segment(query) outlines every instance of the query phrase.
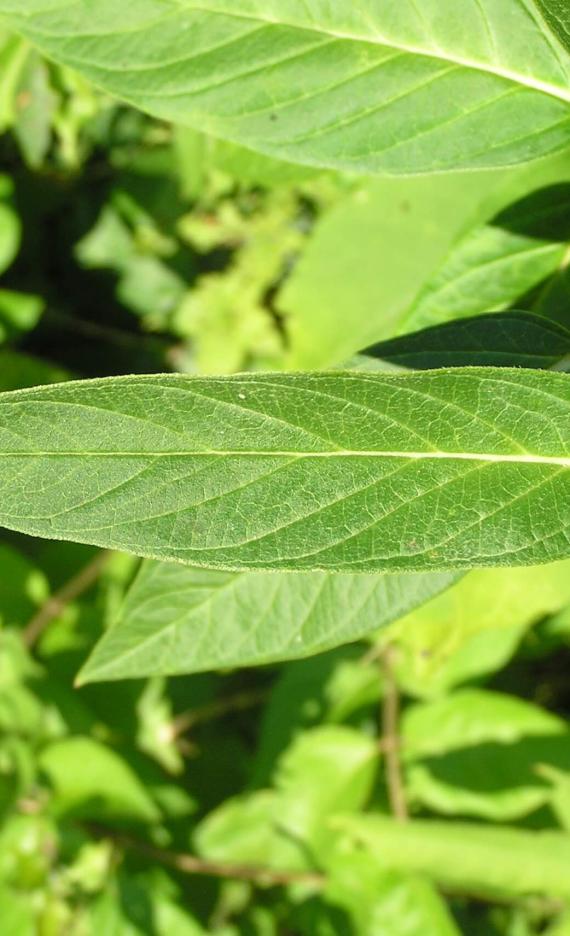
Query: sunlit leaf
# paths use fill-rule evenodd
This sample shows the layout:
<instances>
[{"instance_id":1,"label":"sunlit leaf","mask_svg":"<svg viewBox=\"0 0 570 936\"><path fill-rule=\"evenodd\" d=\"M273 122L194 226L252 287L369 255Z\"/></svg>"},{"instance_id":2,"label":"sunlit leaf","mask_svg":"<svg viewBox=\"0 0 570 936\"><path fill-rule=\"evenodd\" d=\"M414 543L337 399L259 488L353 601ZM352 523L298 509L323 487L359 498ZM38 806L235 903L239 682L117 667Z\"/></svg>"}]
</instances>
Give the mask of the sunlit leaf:
<instances>
[{"instance_id":1,"label":"sunlit leaf","mask_svg":"<svg viewBox=\"0 0 570 936\"><path fill-rule=\"evenodd\" d=\"M397 376L346 372L303 375L246 375L227 378L168 376L129 377L65 384L0 395L0 479L3 490L0 518L1 525L33 535L73 540L196 565L230 569L317 570L374 572L431 571L475 566L542 563L569 555L570 379L563 374L515 369L465 368Z\"/></svg>"},{"instance_id":2,"label":"sunlit leaf","mask_svg":"<svg viewBox=\"0 0 570 936\"><path fill-rule=\"evenodd\" d=\"M366 0L357 5L275 0L137 0L118 6L110 0L53 2L49 0L1 0L0 13L51 56L76 67L97 84L158 116L180 122L293 161L368 171L413 172L508 165L561 149L570 143L570 57L553 33L545 32L541 15L533 5L505 0L481 0L476 4L446 0L423 0L422 6Z\"/></svg>"}]
</instances>

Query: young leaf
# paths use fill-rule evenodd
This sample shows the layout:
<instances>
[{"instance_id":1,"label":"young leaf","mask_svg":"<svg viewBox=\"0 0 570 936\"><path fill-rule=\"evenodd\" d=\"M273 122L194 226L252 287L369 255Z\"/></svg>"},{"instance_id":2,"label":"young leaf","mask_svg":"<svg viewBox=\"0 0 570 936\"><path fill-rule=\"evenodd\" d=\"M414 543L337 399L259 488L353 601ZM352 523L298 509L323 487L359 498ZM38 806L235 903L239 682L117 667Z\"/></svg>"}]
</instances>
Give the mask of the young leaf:
<instances>
[{"instance_id":1,"label":"young leaf","mask_svg":"<svg viewBox=\"0 0 570 936\"><path fill-rule=\"evenodd\" d=\"M187 673L259 664L307 656L358 638L405 614L448 586L456 579L453 573L387 576L350 574L338 575L321 572L292 574L251 572L239 574L200 570L174 563L145 562L127 597L118 621L101 640L81 673L81 682L138 677L155 674Z\"/></svg>"},{"instance_id":2,"label":"young leaf","mask_svg":"<svg viewBox=\"0 0 570 936\"><path fill-rule=\"evenodd\" d=\"M551 561L570 555L570 378L563 374L490 368L468 368L392 376L379 373L253 374L224 378L197 378L174 375L102 379L0 394L0 525L33 535L72 540L195 565L229 569L319 570L364 572L429 571L492 565L524 565Z\"/></svg>"},{"instance_id":3,"label":"young leaf","mask_svg":"<svg viewBox=\"0 0 570 936\"><path fill-rule=\"evenodd\" d=\"M158 116L192 125L208 132L293 161L358 170L403 173L443 170L456 167L483 168L516 163L569 146L570 141L570 57L529 0L515 3L511 0L422 0L421 6L393 0L363 0L358 5L294 0L136 0L123 4L102 0L90 3L67 0L0 0L0 13L49 55L76 67L97 84Z\"/></svg>"},{"instance_id":4,"label":"young leaf","mask_svg":"<svg viewBox=\"0 0 570 936\"><path fill-rule=\"evenodd\" d=\"M455 366L515 366L529 368L552 368L570 353L570 331L554 322L550 322L541 316L526 312L513 311L456 320L406 335L373 346L364 353L397 365L420 370Z\"/></svg>"}]
</instances>

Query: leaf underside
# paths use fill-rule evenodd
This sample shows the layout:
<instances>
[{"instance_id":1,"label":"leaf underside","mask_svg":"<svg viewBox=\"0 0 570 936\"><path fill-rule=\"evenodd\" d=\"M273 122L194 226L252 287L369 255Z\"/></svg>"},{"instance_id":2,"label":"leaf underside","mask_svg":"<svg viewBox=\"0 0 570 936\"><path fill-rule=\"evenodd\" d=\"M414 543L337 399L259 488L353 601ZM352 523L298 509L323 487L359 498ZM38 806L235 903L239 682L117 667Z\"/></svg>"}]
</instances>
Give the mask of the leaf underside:
<instances>
[{"instance_id":1,"label":"leaf underside","mask_svg":"<svg viewBox=\"0 0 570 936\"><path fill-rule=\"evenodd\" d=\"M380 575L313 573L235 573L195 569L180 564L146 561L127 596L116 623L100 641L80 674L79 683L157 675L168 675L259 664L305 657L359 638L404 615L454 583L459 573Z\"/></svg>"},{"instance_id":2,"label":"leaf underside","mask_svg":"<svg viewBox=\"0 0 570 936\"><path fill-rule=\"evenodd\" d=\"M0 395L0 525L29 534L117 548L145 556L212 568L364 572L429 571L492 565L535 564L570 556L570 379L565 374L490 368L460 368L394 376L376 373L254 374L223 378L201 378L169 375L82 381Z\"/></svg>"},{"instance_id":3,"label":"leaf underside","mask_svg":"<svg viewBox=\"0 0 570 936\"><path fill-rule=\"evenodd\" d=\"M157 116L177 121L292 161L366 172L411 173L509 165L566 148L570 143L570 57L555 34L547 29L537 7L529 0L422 0L421 4L396 0L363 0L358 4L303 0L136 0L121 5L111 0L0 0L0 15L55 59L76 67L98 85Z\"/></svg>"}]
</instances>

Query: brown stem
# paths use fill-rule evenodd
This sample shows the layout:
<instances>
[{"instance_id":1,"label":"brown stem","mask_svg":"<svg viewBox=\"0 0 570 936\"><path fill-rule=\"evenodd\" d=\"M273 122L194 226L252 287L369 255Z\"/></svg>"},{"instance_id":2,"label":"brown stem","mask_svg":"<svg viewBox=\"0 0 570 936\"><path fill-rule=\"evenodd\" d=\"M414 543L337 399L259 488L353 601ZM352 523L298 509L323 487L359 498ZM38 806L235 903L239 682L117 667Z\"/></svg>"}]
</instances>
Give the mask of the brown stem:
<instances>
[{"instance_id":1,"label":"brown stem","mask_svg":"<svg viewBox=\"0 0 570 936\"><path fill-rule=\"evenodd\" d=\"M67 605L79 597L95 583L111 556L110 552L102 551L62 587L50 597L30 620L23 631L23 640L29 648L33 647L51 621L60 615Z\"/></svg>"},{"instance_id":2,"label":"brown stem","mask_svg":"<svg viewBox=\"0 0 570 936\"><path fill-rule=\"evenodd\" d=\"M267 690L251 690L240 692L228 697L219 699L212 702L180 714L173 719L171 725L172 738L175 738L191 729L198 724L218 718L232 712L242 711L258 705L267 698Z\"/></svg>"},{"instance_id":3,"label":"brown stem","mask_svg":"<svg viewBox=\"0 0 570 936\"><path fill-rule=\"evenodd\" d=\"M89 831L103 837L110 838L122 847L129 849L185 874L210 876L220 878L238 879L267 886L282 886L295 883L304 883L323 888L325 882L324 875L314 872L280 870L267 867L252 865L229 864L206 860L193 855L155 847L128 834L116 832L99 825L89 824Z\"/></svg>"},{"instance_id":4,"label":"brown stem","mask_svg":"<svg viewBox=\"0 0 570 936\"><path fill-rule=\"evenodd\" d=\"M382 738L381 747L385 754L386 778L389 799L392 812L396 820L403 822L407 821L409 817L401 768L400 755L399 724L400 704L398 688L393 669L393 647L387 646L381 656L385 685L385 690L382 705Z\"/></svg>"}]
</instances>

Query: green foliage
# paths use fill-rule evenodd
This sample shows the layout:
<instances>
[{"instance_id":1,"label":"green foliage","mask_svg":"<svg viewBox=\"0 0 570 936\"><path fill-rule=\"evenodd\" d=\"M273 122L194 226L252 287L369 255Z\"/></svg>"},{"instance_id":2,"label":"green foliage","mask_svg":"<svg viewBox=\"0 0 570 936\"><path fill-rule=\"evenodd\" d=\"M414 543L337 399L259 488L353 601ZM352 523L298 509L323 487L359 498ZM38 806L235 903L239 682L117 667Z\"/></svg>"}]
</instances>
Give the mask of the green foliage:
<instances>
[{"instance_id":1,"label":"green foliage","mask_svg":"<svg viewBox=\"0 0 570 936\"><path fill-rule=\"evenodd\" d=\"M570 294L570 96L567 4L551 0L432 0L420 3L230 0L0 0L0 53L0 761L0 932L14 936L568 936L570 916L570 591L568 529Z\"/></svg>"},{"instance_id":2,"label":"green foliage","mask_svg":"<svg viewBox=\"0 0 570 936\"><path fill-rule=\"evenodd\" d=\"M95 83L162 118L189 123L199 129L293 161L365 171L424 172L462 167L481 168L508 165L565 148L570 140L569 93L570 58L553 34L544 32L538 11L529 3L490 0L459 6L452 0L431 0L419 10L392 0L380 6L368 0L353 8L301 3L296 0L240 0L230 3L218 0L134 1L122 10L108 0L99 0L94 41L92 9L70 2L54 5L47 0L3 0L0 11L49 55L76 66ZM191 54L186 42L192 36Z\"/></svg>"},{"instance_id":3,"label":"green foliage","mask_svg":"<svg viewBox=\"0 0 570 936\"><path fill-rule=\"evenodd\" d=\"M570 459L570 387L566 375L483 368L398 376L351 373L217 378L149 377L66 384L0 396L0 478L3 488L0 522L9 528L40 536L54 536L212 568L359 571L419 571L551 561L569 555L566 508ZM401 540L402 522L410 531L409 540Z\"/></svg>"},{"instance_id":4,"label":"green foliage","mask_svg":"<svg viewBox=\"0 0 570 936\"><path fill-rule=\"evenodd\" d=\"M201 570L176 564L146 561L119 612L117 623L105 636L81 673L82 681L90 681L189 672L264 663L310 655L357 638L395 619L449 585L455 577L450 573L393 576L337 575L322 572L286 575L254 572L241 574Z\"/></svg>"},{"instance_id":5,"label":"green foliage","mask_svg":"<svg viewBox=\"0 0 570 936\"><path fill-rule=\"evenodd\" d=\"M455 366L484 366L560 368L565 369L570 350L570 330L533 313L511 311L463 319L456 319L447 324L437 325L375 345L367 350L366 354L398 366L419 370Z\"/></svg>"}]
</instances>

